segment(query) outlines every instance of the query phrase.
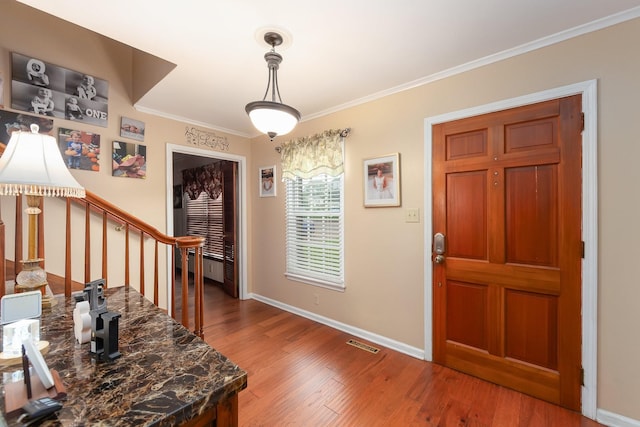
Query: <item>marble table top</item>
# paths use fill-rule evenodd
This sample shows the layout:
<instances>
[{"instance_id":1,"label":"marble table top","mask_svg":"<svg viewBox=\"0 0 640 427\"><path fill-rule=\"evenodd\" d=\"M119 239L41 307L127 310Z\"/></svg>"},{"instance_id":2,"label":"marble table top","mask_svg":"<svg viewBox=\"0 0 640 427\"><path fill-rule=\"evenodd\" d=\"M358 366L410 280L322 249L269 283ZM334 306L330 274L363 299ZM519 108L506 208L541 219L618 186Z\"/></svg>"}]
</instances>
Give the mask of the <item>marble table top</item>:
<instances>
[{"instance_id":1,"label":"marble table top","mask_svg":"<svg viewBox=\"0 0 640 427\"><path fill-rule=\"evenodd\" d=\"M215 406L217 402L233 395L247 387L247 373L163 312L132 288L119 287L106 290L107 309L121 314L119 321L119 350L123 356L111 362L97 362L89 352L90 343L76 345L73 327L74 299L57 296L59 303L51 308L43 309L40 328L41 338L50 342L50 347L42 352L48 368L57 370L66 388L67 395L63 408L53 419L45 421L41 426L172 426L180 424ZM21 379L21 364L0 365L4 383ZM4 420L8 426L21 425L15 416Z\"/></svg>"}]
</instances>

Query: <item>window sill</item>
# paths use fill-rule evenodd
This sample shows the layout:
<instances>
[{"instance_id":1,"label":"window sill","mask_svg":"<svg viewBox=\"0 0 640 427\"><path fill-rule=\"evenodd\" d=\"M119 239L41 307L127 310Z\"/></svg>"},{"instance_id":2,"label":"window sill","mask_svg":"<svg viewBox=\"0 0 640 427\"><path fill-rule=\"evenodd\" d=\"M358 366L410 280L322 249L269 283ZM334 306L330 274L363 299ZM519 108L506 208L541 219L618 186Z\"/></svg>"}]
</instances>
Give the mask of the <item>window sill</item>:
<instances>
[{"instance_id":1,"label":"window sill","mask_svg":"<svg viewBox=\"0 0 640 427\"><path fill-rule=\"evenodd\" d=\"M346 288L343 284L339 284L331 282L314 279L289 273L285 273L285 277L291 280L323 288L341 292L345 292Z\"/></svg>"}]
</instances>

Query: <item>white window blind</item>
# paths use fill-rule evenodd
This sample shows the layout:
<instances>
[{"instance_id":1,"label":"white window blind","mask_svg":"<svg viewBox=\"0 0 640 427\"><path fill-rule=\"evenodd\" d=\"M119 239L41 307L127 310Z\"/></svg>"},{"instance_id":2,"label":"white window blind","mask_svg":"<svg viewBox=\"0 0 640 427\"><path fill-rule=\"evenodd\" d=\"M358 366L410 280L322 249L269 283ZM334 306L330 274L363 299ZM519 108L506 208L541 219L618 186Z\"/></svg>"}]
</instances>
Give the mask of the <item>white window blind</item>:
<instances>
[{"instance_id":1,"label":"white window blind","mask_svg":"<svg viewBox=\"0 0 640 427\"><path fill-rule=\"evenodd\" d=\"M215 199L210 198L206 192L202 192L196 200L187 199L186 205L187 231L188 235L200 236L205 238L205 245L203 249L203 255L218 258L222 258L223 250L223 213L222 194Z\"/></svg>"},{"instance_id":2,"label":"white window blind","mask_svg":"<svg viewBox=\"0 0 640 427\"><path fill-rule=\"evenodd\" d=\"M343 173L336 177L321 175L310 178L286 179L286 276L321 285L344 288L343 239Z\"/></svg>"}]
</instances>

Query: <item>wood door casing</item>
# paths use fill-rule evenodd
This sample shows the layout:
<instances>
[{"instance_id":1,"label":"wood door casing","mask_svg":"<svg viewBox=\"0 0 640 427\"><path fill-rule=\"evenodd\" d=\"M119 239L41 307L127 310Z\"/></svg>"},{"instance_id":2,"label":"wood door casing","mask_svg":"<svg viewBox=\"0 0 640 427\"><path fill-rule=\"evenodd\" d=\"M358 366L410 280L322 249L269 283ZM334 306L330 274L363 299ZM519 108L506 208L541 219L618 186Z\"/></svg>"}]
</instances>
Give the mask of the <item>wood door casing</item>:
<instances>
[{"instance_id":1,"label":"wood door casing","mask_svg":"<svg viewBox=\"0 0 640 427\"><path fill-rule=\"evenodd\" d=\"M433 130L433 230L446 235L445 262L433 265L434 318L434 361L575 410L580 410L581 356L581 132L582 128L581 95L569 97L436 125Z\"/></svg>"},{"instance_id":2,"label":"wood door casing","mask_svg":"<svg viewBox=\"0 0 640 427\"><path fill-rule=\"evenodd\" d=\"M236 193L237 177L237 163L233 162L225 162L225 166L223 178L225 190L223 194L223 227L224 231L223 236L223 288L226 293L234 298L238 298L239 294L238 271L238 266L236 254L237 247L236 240L236 235L237 197Z\"/></svg>"}]
</instances>

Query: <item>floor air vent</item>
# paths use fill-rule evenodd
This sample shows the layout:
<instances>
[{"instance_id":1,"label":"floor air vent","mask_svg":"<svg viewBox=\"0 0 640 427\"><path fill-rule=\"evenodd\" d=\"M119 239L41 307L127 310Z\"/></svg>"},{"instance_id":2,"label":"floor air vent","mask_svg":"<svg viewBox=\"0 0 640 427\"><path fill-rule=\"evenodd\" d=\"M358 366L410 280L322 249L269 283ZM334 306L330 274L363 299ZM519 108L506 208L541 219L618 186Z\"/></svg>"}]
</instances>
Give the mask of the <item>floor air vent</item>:
<instances>
[{"instance_id":1,"label":"floor air vent","mask_svg":"<svg viewBox=\"0 0 640 427\"><path fill-rule=\"evenodd\" d=\"M360 342L353 339L351 339L346 343L348 344L358 348L369 352L375 354L379 352L379 349L376 348L366 344Z\"/></svg>"}]
</instances>

